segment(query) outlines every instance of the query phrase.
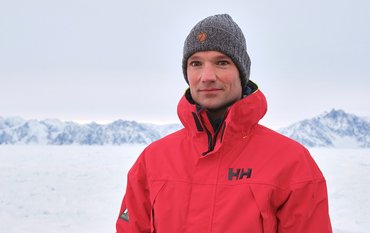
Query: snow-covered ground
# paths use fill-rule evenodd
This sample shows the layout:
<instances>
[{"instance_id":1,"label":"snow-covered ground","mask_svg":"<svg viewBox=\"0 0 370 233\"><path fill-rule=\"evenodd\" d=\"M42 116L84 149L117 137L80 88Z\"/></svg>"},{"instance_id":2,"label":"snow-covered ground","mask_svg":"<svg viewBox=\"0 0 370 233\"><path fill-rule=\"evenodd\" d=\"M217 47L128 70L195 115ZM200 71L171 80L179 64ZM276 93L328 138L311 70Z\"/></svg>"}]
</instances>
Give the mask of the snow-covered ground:
<instances>
[{"instance_id":1,"label":"snow-covered ground","mask_svg":"<svg viewBox=\"0 0 370 233\"><path fill-rule=\"evenodd\" d=\"M334 233L370 233L370 149L310 149L311 153L324 174L326 178L329 192L329 202L332 224Z\"/></svg>"},{"instance_id":2,"label":"snow-covered ground","mask_svg":"<svg viewBox=\"0 0 370 233\"><path fill-rule=\"evenodd\" d=\"M104 233L115 232L115 223L124 191L126 180L126 173L144 146L0 146L0 233L7 233Z\"/></svg>"},{"instance_id":3,"label":"snow-covered ground","mask_svg":"<svg viewBox=\"0 0 370 233\"><path fill-rule=\"evenodd\" d=\"M124 191L126 180L126 173L144 146L127 146L0 146L0 233L67 233L79 233L83 232L96 233L104 233L115 232L115 223ZM328 182L331 218L335 233L364 233L369 232L370 226L370 150L360 149L311 149L312 154L322 170Z\"/></svg>"}]
</instances>

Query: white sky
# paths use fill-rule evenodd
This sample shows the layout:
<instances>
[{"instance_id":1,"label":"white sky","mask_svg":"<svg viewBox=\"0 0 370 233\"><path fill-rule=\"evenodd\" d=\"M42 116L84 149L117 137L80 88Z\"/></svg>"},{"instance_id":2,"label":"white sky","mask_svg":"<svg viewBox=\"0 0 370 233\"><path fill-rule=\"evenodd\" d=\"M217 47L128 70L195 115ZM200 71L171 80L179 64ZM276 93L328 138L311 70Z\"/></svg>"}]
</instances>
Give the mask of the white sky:
<instances>
[{"instance_id":1,"label":"white sky","mask_svg":"<svg viewBox=\"0 0 370 233\"><path fill-rule=\"evenodd\" d=\"M183 78L181 67L183 41L193 26L201 19L217 13L229 13L244 31L252 64L251 79L256 82L267 97L269 109L263 123L275 129L335 108L362 116L370 116L370 24L370 2L366 0L312 0L308 1L268 0L197 1L193 0L182 1L164 0L157 1L87 0L15 0L9 1L1 0L0 5L0 117L18 116L38 119L55 118L85 122L94 121L104 123L119 119L153 122L177 122L177 103L187 86Z\"/></svg>"}]
</instances>

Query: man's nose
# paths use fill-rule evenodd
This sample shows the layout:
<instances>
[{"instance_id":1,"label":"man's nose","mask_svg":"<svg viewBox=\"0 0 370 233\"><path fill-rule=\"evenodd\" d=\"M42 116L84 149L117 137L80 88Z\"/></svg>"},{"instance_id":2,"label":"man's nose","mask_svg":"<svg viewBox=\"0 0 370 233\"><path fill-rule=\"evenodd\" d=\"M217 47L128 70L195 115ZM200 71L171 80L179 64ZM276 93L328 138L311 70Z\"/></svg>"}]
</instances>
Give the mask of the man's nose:
<instances>
[{"instance_id":1,"label":"man's nose","mask_svg":"<svg viewBox=\"0 0 370 233\"><path fill-rule=\"evenodd\" d=\"M208 82L215 81L216 79L216 74L215 67L208 63L205 63L202 70L201 77L201 81L204 82Z\"/></svg>"}]
</instances>

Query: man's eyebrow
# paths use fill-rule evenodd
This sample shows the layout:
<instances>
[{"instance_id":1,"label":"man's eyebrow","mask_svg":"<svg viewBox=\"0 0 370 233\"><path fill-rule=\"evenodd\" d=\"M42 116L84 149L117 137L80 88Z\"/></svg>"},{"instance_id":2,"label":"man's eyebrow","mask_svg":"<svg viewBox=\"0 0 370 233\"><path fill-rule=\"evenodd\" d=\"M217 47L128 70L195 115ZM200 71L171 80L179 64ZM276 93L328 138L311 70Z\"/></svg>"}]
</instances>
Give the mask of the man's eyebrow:
<instances>
[{"instance_id":1,"label":"man's eyebrow","mask_svg":"<svg viewBox=\"0 0 370 233\"><path fill-rule=\"evenodd\" d=\"M217 60L221 59L225 59L232 60L229 56L225 55L217 55L219 56L215 56L213 59ZM201 59L201 57L196 55L192 55L194 56L190 56L189 59L190 60L197 60Z\"/></svg>"},{"instance_id":2,"label":"man's eyebrow","mask_svg":"<svg viewBox=\"0 0 370 233\"><path fill-rule=\"evenodd\" d=\"M232 60L229 56L225 55L220 55L214 58L219 59L225 59Z\"/></svg>"},{"instance_id":3,"label":"man's eyebrow","mask_svg":"<svg viewBox=\"0 0 370 233\"><path fill-rule=\"evenodd\" d=\"M200 59L200 57L196 55L193 55L189 57L189 60L196 60Z\"/></svg>"}]
</instances>

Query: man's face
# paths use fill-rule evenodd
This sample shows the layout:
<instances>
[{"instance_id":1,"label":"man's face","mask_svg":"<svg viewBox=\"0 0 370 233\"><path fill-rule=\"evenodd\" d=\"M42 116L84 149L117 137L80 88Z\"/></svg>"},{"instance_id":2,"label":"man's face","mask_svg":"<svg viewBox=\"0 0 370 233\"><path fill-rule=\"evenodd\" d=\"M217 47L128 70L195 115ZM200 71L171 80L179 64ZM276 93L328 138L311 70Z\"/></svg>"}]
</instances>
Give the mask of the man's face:
<instances>
[{"instance_id":1,"label":"man's face","mask_svg":"<svg viewBox=\"0 0 370 233\"><path fill-rule=\"evenodd\" d=\"M224 54L216 51L206 51L195 53L187 60L187 74L191 95L194 101L201 106L209 110L224 110L229 106L241 98L242 94L242 89L238 69L231 59L231 58Z\"/></svg>"}]
</instances>

